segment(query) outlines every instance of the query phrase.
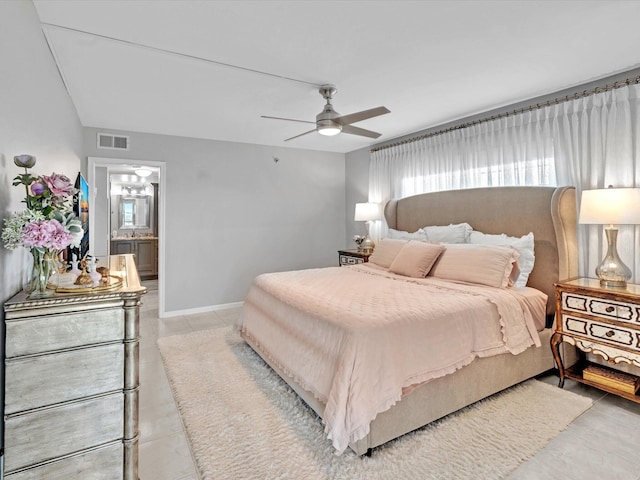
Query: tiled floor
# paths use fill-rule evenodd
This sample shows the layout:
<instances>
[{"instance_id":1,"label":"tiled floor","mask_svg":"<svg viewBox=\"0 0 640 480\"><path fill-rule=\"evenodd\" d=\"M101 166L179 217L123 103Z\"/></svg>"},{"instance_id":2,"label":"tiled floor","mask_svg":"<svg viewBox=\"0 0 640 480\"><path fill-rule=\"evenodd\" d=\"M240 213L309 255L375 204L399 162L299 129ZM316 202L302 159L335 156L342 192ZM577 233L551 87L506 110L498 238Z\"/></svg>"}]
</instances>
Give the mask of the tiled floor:
<instances>
[{"instance_id":1,"label":"tiled floor","mask_svg":"<svg viewBox=\"0 0 640 480\"><path fill-rule=\"evenodd\" d=\"M203 314L161 319L157 317L158 305L157 282L144 282L149 292L143 297L141 311L140 376L140 438L139 453L140 457L139 474L141 480L195 480L199 479L189 448L186 437L168 382L156 342L158 337L184 334L199 330L232 324L238 316L239 310L233 309Z\"/></svg>"},{"instance_id":2,"label":"tiled floor","mask_svg":"<svg viewBox=\"0 0 640 480\"><path fill-rule=\"evenodd\" d=\"M579 418L535 456L511 474L509 480L584 480L597 479L640 480L640 405L568 380L564 388L591 397L594 401L594 406ZM176 406L173 399L156 344L156 338L233 324L239 313L238 308L201 314L164 319L157 318L157 282L144 282L150 291L143 299L141 310L141 347L140 352L141 370L140 409L140 480L197 480L198 476ZM556 385L558 377L546 375L540 379Z\"/></svg>"}]
</instances>

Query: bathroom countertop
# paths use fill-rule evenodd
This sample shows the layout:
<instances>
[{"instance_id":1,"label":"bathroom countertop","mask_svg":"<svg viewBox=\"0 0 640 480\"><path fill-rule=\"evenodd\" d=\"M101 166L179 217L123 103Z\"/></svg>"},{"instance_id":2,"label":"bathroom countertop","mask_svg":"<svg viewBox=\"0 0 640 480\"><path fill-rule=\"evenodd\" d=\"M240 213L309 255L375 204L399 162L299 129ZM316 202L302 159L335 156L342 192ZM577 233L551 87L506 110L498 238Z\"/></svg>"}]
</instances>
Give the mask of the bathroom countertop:
<instances>
[{"instance_id":1,"label":"bathroom countertop","mask_svg":"<svg viewBox=\"0 0 640 480\"><path fill-rule=\"evenodd\" d=\"M139 236L125 237L114 237L110 240L115 241L122 241L141 240L156 240L159 238L156 236L149 236L137 235Z\"/></svg>"}]
</instances>

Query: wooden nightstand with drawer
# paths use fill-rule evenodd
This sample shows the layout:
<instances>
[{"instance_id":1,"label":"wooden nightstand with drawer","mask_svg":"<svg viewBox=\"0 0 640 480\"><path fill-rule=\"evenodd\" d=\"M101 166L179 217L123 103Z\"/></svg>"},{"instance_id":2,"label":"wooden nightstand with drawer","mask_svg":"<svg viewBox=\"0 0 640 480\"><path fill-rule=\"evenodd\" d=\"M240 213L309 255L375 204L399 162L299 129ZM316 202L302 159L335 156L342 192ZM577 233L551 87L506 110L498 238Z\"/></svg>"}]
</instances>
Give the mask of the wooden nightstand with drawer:
<instances>
[{"instance_id":1,"label":"wooden nightstand with drawer","mask_svg":"<svg viewBox=\"0 0 640 480\"><path fill-rule=\"evenodd\" d=\"M563 387L565 378L570 378L631 400L640 403L640 380L637 376L596 366L587 360L586 354L592 354L602 358L610 365L625 364L640 367L640 285L629 284L626 289L601 288L598 279L580 278L556 283L556 328L551 340L551 348L558 367L560 378L559 386ZM576 346L581 358L573 367L564 368L558 346L563 342Z\"/></svg>"},{"instance_id":2,"label":"wooden nightstand with drawer","mask_svg":"<svg viewBox=\"0 0 640 480\"><path fill-rule=\"evenodd\" d=\"M355 249L351 250L338 250L339 258L339 266L345 266L369 262L368 261L370 254L366 254Z\"/></svg>"}]
</instances>

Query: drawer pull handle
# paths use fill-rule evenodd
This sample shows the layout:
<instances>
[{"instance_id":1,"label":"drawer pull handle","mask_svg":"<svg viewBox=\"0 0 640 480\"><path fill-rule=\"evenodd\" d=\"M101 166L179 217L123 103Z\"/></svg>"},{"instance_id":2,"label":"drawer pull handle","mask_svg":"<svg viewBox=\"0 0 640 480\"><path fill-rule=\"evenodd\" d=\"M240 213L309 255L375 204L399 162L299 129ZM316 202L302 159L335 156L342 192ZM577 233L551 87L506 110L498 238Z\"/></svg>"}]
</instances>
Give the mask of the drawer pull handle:
<instances>
[{"instance_id":1,"label":"drawer pull handle","mask_svg":"<svg viewBox=\"0 0 640 480\"><path fill-rule=\"evenodd\" d=\"M606 311L610 313L614 311L615 309L616 308L612 306L608 306L607 308L606 306Z\"/></svg>"},{"instance_id":2,"label":"drawer pull handle","mask_svg":"<svg viewBox=\"0 0 640 480\"><path fill-rule=\"evenodd\" d=\"M610 331L607 331L605 335L608 337L611 337L615 335L614 331L612 330L608 330Z\"/></svg>"}]
</instances>

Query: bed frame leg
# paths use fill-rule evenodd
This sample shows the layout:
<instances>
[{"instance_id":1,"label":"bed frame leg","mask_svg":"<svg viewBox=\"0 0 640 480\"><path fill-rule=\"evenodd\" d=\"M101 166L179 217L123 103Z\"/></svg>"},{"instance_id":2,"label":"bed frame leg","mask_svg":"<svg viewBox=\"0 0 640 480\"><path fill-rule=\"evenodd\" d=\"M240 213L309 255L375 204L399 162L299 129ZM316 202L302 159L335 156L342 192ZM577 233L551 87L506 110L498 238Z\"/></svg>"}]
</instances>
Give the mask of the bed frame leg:
<instances>
[{"instance_id":1,"label":"bed frame leg","mask_svg":"<svg viewBox=\"0 0 640 480\"><path fill-rule=\"evenodd\" d=\"M369 448L364 455L367 457L371 457L372 455L373 449L371 448Z\"/></svg>"}]
</instances>

